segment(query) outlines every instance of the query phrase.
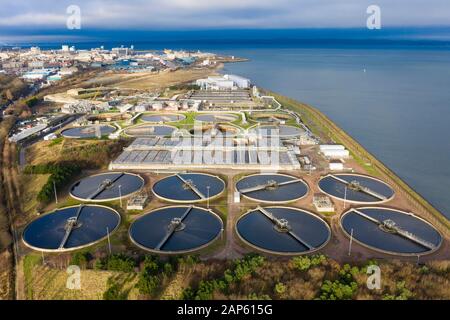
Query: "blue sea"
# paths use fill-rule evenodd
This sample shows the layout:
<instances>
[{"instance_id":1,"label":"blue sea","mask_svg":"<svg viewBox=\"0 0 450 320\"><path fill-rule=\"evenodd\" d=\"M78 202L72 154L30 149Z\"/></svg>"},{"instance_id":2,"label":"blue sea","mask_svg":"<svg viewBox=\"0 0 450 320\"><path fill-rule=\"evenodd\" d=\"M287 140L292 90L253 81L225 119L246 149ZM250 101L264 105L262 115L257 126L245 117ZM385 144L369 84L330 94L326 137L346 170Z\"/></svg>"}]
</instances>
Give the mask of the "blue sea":
<instances>
[{"instance_id":1,"label":"blue sea","mask_svg":"<svg viewBox=\"0 0 450 320\"><path fill-rule=\"evenodd\" d=\"M293 33L273 32L269 38L253 32L241 33L235 31L234 36L224 33L211 35L194 34L184 37L182 33L170 39L160 36L145 40L144 35L139 35L140 40L119 42L96 41L74 44L81 49L104 45L108 48L122 44L127 45L134 44L136 49L161 49L166 48L199 50L223 53L251 59L251 61L226 65L224 72L239 74L252 79L255 84L317 107L357 140L443 213L446 217L450 217L450 43L438 41L377 39L363 40L357 35L348 39L334 38L330 41L326 33L300 37ZM43 47L58 47L55 43L39 43Z\"/></svg>"},{"instance_id":2,"label":"blue sea","mask_svg":"<svg viewBox=\"0 0 450 320\"><path fill-rule=\"evenodd\" d=\"M226 65L224 72L235 73L253 79L256 85L266 88L309 104L322 111L441 211L446 217L450 218L450 51L425 49L353 48L260 48L225 51L252 60L247 62Z\"/></svg>"}]
</instances>

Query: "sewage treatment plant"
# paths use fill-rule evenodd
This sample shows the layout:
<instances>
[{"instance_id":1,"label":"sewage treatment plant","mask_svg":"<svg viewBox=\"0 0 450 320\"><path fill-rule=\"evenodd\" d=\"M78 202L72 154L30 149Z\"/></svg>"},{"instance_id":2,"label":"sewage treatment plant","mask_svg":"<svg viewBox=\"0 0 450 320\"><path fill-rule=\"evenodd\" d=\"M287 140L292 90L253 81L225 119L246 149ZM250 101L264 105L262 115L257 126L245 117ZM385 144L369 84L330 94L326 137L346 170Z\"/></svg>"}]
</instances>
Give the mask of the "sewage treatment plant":
<instances>
[{"instance_id":1,"label":"sewage treatment plant","mask_svg":"<svg viewBox=\"0 0 450 320\"><path fill-rule=\"evenodd\" d=\"M48 252L56 252L69 251L84 248L94 244L104 239L119 226L121 219L120 214L116 211L106 206L92 205L85 205L81 205L61 208L49 213L45 214L28 224L23 233L23 240L27 246L36 250Z\"/></svg>"},{"instance_id":2,"label":"sewage treatment plant","mask_svg":"<svg viewBox=\"0 0 450 320\"><path fill-rule=\"evenodd\" d=\"M132 248L159 254L179 254L197 252L207 257L224 256L238 256L243 252L254 251L273 256L310 254L317 251L342 258L353 250L364 256L377 257L385 255L403 257L429 255L439 252L446 239L445 233L428 214L411 214L417 209L409 204L409 200L392 179L385 175L369 175L360 162L356 161L346 147L316 136L303 122L299 114L286 110L272 97L259 97L257 93L242 95L242 89L233 100L233 91L218 93L212 89L209 94L203 89L190 96L213 99L198 110L187 112L165 111L137 113L127 118L125 125L114 134L129 141L110 162L108 171L86 174L71 186L67 194L83 204L60 208L36 218L23 230L23 241L29 247L38 251L59 252L73 250L100 243L118 228L121 220L130 222L127 232ZM84 126L62 130L62 136L69 138L85 138L100 137L117 130L110 124ZM90 204L98 201L121 208L119 210ZM242 108L237 108L240 96L245 97ZM201 106L206 100L200 100L195 103ZM245 109L249 104L256 109Z\"/></svg>"},{"instance_id":3,"label":"sewage treatment plant","mask_svg":"<svg viewBox=\"0 0 450 320\"><path fill-rule=\"evenodd\" d=\"M319 182L319 188L325 193L337 199L344 201L355 203L364 204L368 203L369 204L380 203L388 201L394 196L394 191L389 185L375 178L367 176L352 174L329 174L321 179Z\"/></svg>"},{"instance_id":4,"label":"sewage treatment plant","mask_svg":"<svg viewBox=\"0 0 450 320\"><path fill-rule=\"evenodd\" d=\"M205 247L216 239L221 235L223 228L223 223L220 217L212 211L203 208L192 206L176 206L172 207L165 207L148 213L134 221L130 228L130 237L133 243L145 250L160 253L175 254L191 252Z\"/></svg>"},{"instance_id":5,"label":"sewage treatment plant","mask_svg":"<svg viewBox=\"0 0 450 320\"><path fill-rule=\"evenodd\" d=\"M108 125L91 125L89 126L83 126L66 129L61 132L61 135L67 138L81 139L94 138L99 138L105 135L107 135L115 131L116 129L115 127Z\"/></svg>"},{"instance_id":6,"label":"sewage treatment plant","mask_svg":"<svg viewBox=\"0 0 450 320\"><path fill-rule=\"evenodd\" d=\"M392 254L407 255L418 255L432 252L438 249L442 241L440 233L430 224L424 220L410 213L403 212L398 210L380 207L363 207L359 208L352 208L341 217L341 226L347 235L353 235L354 239L364 245L375 250Z\"/></svg>"},{"instance_id":7,"label":"sewage treatment plant","mask_svg":"<svg viewBox=\"0 0 450 320\"><path fill-rule=\"evenodd\" d=\"M256 202L275 203L284 203L298 200L304 197L308 191L308 187L305 182L301 179L286 175L280 174L254 174L243 178L236 183L236 189L241 195Z\"/></svg>"},{"instance_id":8,"label":"sewage treatment plant","mask_svg":"<svg viewBox=\"0 0 450 320\"><path fill-rule=\"evenodd\" d=\"M239 219L236 225L236 230L239 236L247 243L262 251L275 254L298 254L309 253L317 250L326 245L330 238L331 234L329 226L320 217L301 209L286 207L259 207L246 213Z\"/></svg>"},{"instance_id":9,"label":"sewage treatment plant","mask_svg":"<svg viewBox=\"0 0 450 320\"><path fill-rule=\"evenodd\" d=\"M228 56L226 46L236 42L221 36L204 47L222 48L223 53L153 48L181 36L174 31L129 47L106 40L92 48L78 36L58 49L53 40L38 47L40 40L0 45L0 299L33 300L174 300L178 315L213 318L216 310L206 306L190 306L190 301L221 299L230 315L279 315L276 300L364 300L450 299L450 212L439 212L450 204L445 198L445 183L449 170L431 152L445 153L444 135L435 135L425 123L411 124L409 113L403 121L392 121L403 109L420 114L421 106L435 107L447 101L436 90L428 92L433 96L414 110L408 103L427 100L423 90L407 91L426 82L435 87L436 74L450 73L450 46L447 61L443 50L427 50L442 40L423 43L425 60L395 58L420 78L400 81L402 92L382 91L398 80L397 69L388 70L369 49L351 45L350 56L329 48L320 48L322 64L302 46L300 56L283 40L282 48L273 48L273 40L257 47L261 54L250 58L250 50L239 50L248 57ZM314 68L323 70L331 63L343 74L359 80L366 90L354 85L345 92L346 80L333 89L338 73L313 73ZM305 103L261 88L242 76L224 73L234 69L260 77L255 81L304 98ZM340 59L371 62L365 66L335 63ZM281 74L270 74L270 79L259 78L282 62ZM367 101L373 107L368 114L353 113L355 104L365 111ZM376 20L376 5L360 12ZM391 73L390 82L380 82L380 71ZM168 19L168 25L190 24L183 19ZM153 34L150 30L134 33L132 39ZM323 101L319 109L309 106L307 101ZM297 42L297 30L284 35ZM241 34L250 41L256 33L252 31ZM449 67L435 68L436 58ZM367 83L381 86L376 91L367 89ZM283 35L278 31L266 33L269 38ZM129 34L118 25L117 36ZM370 143L370 153L357 139ZM390 108L396 95L403 101ZM88 35L89 31L74 31L73 35ZM68 20L75 23L76 7ZM141 4L143 13L152 4ZM346 126L341 128L327 114ZM177 14L170 8L161 13ZM193 43L176 41L178 46ZM386 31L372 33L386 36ZM270 42L270 52L263 48Z\"/></svg>"},{"instance_id":10,"label":"sewage treatment plant","mask_svg":"<svg viewBox=\"0 0 450 320\"><path fill-rule=\"evenodd\" d=\"M113 172L109 173L104 173L88 176L77 182L70 188L70 195L74 198L83 201L97 202L114 200L125 197L137 192L143 188L144 184L143 178L138 175L129 173L119 172Z\"/></svg>"},{"instance_id":11,"label":"sewage treatment plant","mask_svg":"<svg viewBox=\"0 0 450 320\"><path fill-rule=\"evenodd\" d=\"M176 127L174 127L167 125L148 125L144 124L146 125L142 125L131 127L125 130L125 134L131 137L141 137L162 136L170 136L175 130L176 132Z\"/></svg>"},{"instance_id":12,"label":"sewage treatment plant","mask_svg":"<svg viewBox=\"0 0 450 320\"><path fill-rule=\"evenodd\" d=\"M145 114L141 116L141 120L145 122L159 123L170 122L175 122L184 120L186 118L184 115L180 114Z\"/></svg>"},{"instance_id":13,"label":"sewage treatment plant","mask_svg":"<svg viewBox=\"0 0 450 320\"><path fill-rule=\"evenodd\" d=\"M177 173L177 174L164 178L156 182L153 186L153 191L156 196L164 200L171 202L184 202L191 203L213 199L224 192L225 184L223 180L216 176L199 173Z\"/></svg>"},{"instance_id":14,"label":"sewage treatment plant","mask_svg":"<svg viewBox=\"0 0 450 320\"><path fill-rule=\"evenodd\" d=\"M228 122L233 122L238 120L238 116L234 114L230 114L216 113L218 114L210 113L199 113L195 118L196 121L211 123Z\"/></svg>"}]
</instances>

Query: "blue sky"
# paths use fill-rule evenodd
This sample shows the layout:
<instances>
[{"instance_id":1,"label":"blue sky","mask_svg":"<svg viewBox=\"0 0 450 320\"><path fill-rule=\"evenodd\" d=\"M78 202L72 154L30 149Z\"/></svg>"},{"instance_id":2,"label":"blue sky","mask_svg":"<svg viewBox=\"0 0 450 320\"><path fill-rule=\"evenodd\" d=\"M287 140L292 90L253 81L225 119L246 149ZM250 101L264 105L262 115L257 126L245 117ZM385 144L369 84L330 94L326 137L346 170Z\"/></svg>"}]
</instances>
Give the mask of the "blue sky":
<instances>
[{"instance_id":1,"label":"blue sky","mask_svg":"<svg viewBox=\"0 0 450 320\"><path fill-rule=\"evenodd\" d=\"M58 0L0 0L0 40L19 36L40 37L51 37L57 34L67 34L75 37L94 30L188 30L237 29L346 28L365 28L367 16L366 10L369 5L375 4L381 7L382 27L387 28L406 28L412 26L422 28L450 27L450 0L205 0ZM66 10L69 5L78 5L81 10L81 24L83 32L68 32L66 26L67 15Z\"/></svg>"}]
</instances>

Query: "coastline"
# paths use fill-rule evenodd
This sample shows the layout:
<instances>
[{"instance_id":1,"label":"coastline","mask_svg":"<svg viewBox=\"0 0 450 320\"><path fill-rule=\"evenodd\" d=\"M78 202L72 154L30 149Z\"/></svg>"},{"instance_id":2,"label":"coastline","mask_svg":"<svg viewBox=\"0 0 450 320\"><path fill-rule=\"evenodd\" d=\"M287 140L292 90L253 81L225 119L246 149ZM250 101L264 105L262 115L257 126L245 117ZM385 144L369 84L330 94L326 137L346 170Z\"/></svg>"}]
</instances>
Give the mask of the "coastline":
<instances>
[{"instance_id":1,"label":"coastline","mask_svg":"<svg viewBox=\"0 0 450 320\"><path fill-rule=\"evenodd\" d=\"M360 144L319 110L311 106L290 98L265 89L261 89L265 94L274 96L277 101L278 101L287 109L298 112L305 123L313 132L336 143L340 143L346 146L349 150L354 158L373 175L384 178L393 185L395 189L404 194L411 202L414 205L415 213L422 215L429 220L439 224L445 236L450 236L450 221L437 209L410 186L399 177L395 173L369 152Z\"/></svg>"},{"instance_id":2,"label":"coastline","mask_svg":"<svg viewBox=\"0 0 450 320\"><path fill-rule=\"evenodd\" d=\"M450 231L450 224L440 212L429 203L418 193L403 181L392 171L380 161L324 114L315 108L291 98L264 89L260 89L262 93L273 96L277 103L280 103L285 110L291 110L296 112L307 127L324 142L333 142L343 144L350 151L355 164L362 168L364 172L380 178L393 186L397 193L402 193L403 198L407 198L409 204L408 209L424 219L433 223L447 239ZM392 257L386 252L377 252L366 255L366 251L371 249L362 244L360 249L354 248L353 254L350 258L346 250L348 235L339 229L338 223L341 213L329 217L320 215L329 225L336 237L329 241L326 246L320 247L320 252L341 264L348 263L358 263L362 261L367 261L371 258L383 260L402 261L398 263L410 263L416 256L400 256ZM228 261L252 251L252 247L245 243L236 232L234 227L235 219L243 214L232 201L234 183L229 183L228 195L224 200L228 199L228 206L226 210L226 228L229 233L224 233L224 239L220 238L214 245L204 250L206 256L212 261L221 260ZM16 269L16 298L27 298L23 291L25 282L30 282L33 275L24 275L24 259L20 259ZM428 261L441 260L448 257L448 251L441 245L439 253L424 257L421 261ZM208 72L214 73L222 71L224 63L219 63L213 67L208 68ZM309 180L309 185L313 185L316 177L306 177L305 173L299 170L294 173ZM301 209L307 202L311 203L312 194L295 205ZM229 181L233 181L234 172L227 177ZM280 264L284 264L285 260L279 260ZM223 250L217 250L223 246ZM277 261L277 257L271 261ZM255 250L260 253L260 249Z\"/></svg>"}]
</instances>

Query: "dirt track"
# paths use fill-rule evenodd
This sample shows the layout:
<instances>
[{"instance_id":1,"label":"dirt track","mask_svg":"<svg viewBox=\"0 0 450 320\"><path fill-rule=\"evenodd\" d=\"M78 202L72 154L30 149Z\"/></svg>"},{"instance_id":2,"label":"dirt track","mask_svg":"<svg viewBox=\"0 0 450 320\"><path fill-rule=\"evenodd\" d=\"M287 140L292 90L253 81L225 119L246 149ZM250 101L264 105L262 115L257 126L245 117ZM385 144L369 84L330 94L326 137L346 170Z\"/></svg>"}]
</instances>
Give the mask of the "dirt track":
<instances>
[{"instance_id":1,"label":"dirt track","mask_svg":"<svg viewBox=\"0 0 450 320\"><path fill-rule=\"evenodd\" d=\"M20 193L20 188L16 163L17 163L17 150L15 145L5 141L3 150L2 151L3 160L2 171L3 181L6 199L6 205L11 225L11 231L13 239L14 253L13 252L14 262L14 270L10 270L14 275L18 275L18 264L19 248L18 244L20 240L14 225L14 221L19 217L21 212ZM13 287L15 291L15 298L20 297L19 288L20 286L14 280L18 280L18 277L15 276L11 277L11 291Z\"/></svg>"}]
</instances>

